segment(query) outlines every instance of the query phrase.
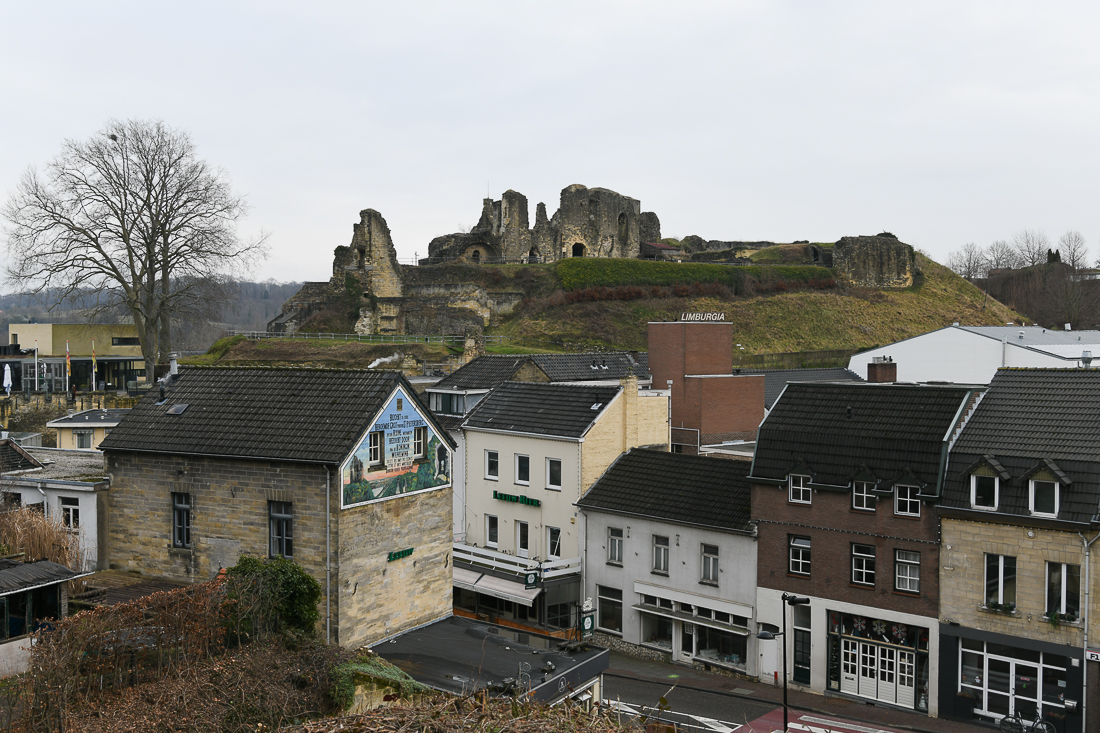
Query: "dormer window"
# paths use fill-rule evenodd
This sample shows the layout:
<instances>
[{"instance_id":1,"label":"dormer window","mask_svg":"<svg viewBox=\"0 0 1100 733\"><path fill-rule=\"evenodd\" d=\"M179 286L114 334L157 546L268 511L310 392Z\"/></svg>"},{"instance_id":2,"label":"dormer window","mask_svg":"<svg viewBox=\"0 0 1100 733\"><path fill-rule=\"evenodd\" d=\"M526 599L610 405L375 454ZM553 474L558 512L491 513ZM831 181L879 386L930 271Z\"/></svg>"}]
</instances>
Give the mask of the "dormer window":
<instances>
[{"instance_id":1,"label":"dormer window","mask_svg":"<svg viewBox=\"0 0 1100 733\"><path fill-rule=\"evenodd\" d=\"M1029 512L1034 515L1054 517L1058 515L1060 499L1060 484L1057 482L1041 480L1031 480L1029 488Z\"/></svg>"},{"instance_id":2,"label":"dormer window","mask_svg":"<svg viewBox=\"0 0 1100 733\"><path fill-rule=\"evenodd\" d=\"M796 474L789 475L789 501L795 503L810 504L812 500L812 490L809 486L810 481L810 477Z\"/></svg>"},{"instance_id":3,"label":"dormer window","mask_svg":"<svg viewBox=\"0 0 1100 733\"><path fill-rule=\"evenodd\" d=\"M874 484L870 482L860 481L856 481L853 486L852 503L852 508L861 511L875 511L877 503L877 498L872 492Z\"/></svg>"},{"instance_id":4,"label":"dormer window","mask_svg":"<svg viewBox=\"0 0 1100 733\"><path fill-rule=\"evenodd\" d=\"M973 508L991 510L997 510L999 499L999 478L995 476L979 475L971 475L971 504Z\"/></svg>"}]
</instances>

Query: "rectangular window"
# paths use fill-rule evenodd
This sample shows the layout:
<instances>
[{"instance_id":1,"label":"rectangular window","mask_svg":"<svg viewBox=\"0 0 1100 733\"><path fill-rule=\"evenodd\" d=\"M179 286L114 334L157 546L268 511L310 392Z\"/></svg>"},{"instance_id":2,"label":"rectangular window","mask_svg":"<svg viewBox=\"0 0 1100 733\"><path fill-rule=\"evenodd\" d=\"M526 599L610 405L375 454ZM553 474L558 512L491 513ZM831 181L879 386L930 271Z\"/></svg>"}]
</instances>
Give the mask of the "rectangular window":
<instances>
[{"instance_id":1,"label":"rectangular window","mask_svg":"<svg viewBox=\"0 0 1100 733\"><path fill-rule=\"evenodd\" d=\"M793 474L789 476L789 502L796 503L810 504L812 497L812 491L809 487L810 477L801 475Z\"/></svg>"},{"instance_id":2,"label":"rectangular window","mask_svg":"<svg viewBox=\"0 0 1100 733\"><path fill-rule=\"evenodd\" d=\"M289 558L293 557L293 518L291 502L283 502L269 501L269 557L284 557Z\"/></svg>"},{"instance_id":3,"label":"rectangular window","mask_svg":"<svg viewBox=\"0 0 1100 733\"><path fill-rule=\"evenodd\" d=\"M92 431L82 430L73 431L76 449L88 450L92 449L93 434Z\"/></svg>"},{"instance_id":4,"label":"rectangular window","mask_svg":"<svg viewBox=\"0 0 1100 733\"><path fill-rule=\"evenodd\" d=\"M516 540L517 556L523 558L528 558L530 554L529 531L529 527L527 522L515 521L516 533Z\"/></svg>"},{"instance_id":5,"label":"rectangular window","mask_svg":"<svg viewBox=\"0 0 1100 733\"><path fill-rule=\"evenodd\" d=\"M874 484L870 482L857 482L854 483L852 498L852 508L863 511L875 511L877 504L877 499L871 492Z\"/></svg>"},{"instance_id":6,"label":"rectangular window","mask_svg":"<svg viewBox=\"0 0 1100 733\"><path fill-rule=\"evenodd\" d=\"M529 485L530 479L530 460L529 456L520 454L515 454L515 484Z\"/></svg>"},{"instance_id":7,"label":"rectangular window","mask_svg":"<svg viewBox=\"0 0 1100 733\"><path fill-rule=\"evenodd\" d=\"M485 453L485 478L492 480L497 480L499 476L499 463L498 452L486 450Z\"/></svg>"},{"instance_id":8,"label":"rectangular window","mask_svg":"<svg viewBox=\"0 0 1100 733\"><path fill-rule=\"evenodd\" d=\"M875 586L875 547L870 545L851 544L851 579L853 583L860 585Z\"/></svg>"},{"instance_id":9,"label":"rectangular window","mask_svg":"<svg viewBox=\"0 0 1100 733\"><path fill-rule=\"evenodd\" d=\"M619 528L608 528L608 563L622 564L623 560L623 529Z\"/></svg>"},{"instance_id":10,"label":"rectangular window","mask_svg":"<svg viewBox=\"0 0 1100 733\"><path fill-rule=\"evenodd\" d=\"M920 553L911 551L895 550L895 590L916 593L920 593Z\"/></svg>"},{"instance_id":11,"label":"rectangular window","mask_svg":"<svg viewBox=\"0 0 1100 733\"><path fill-rule=\"evenodd\" d=\"M702 544L701 550L702 575L701 582L718 585L719 566L718 561L719 549L717 545Z\"/></svg>"},{"instance_id":12,"label":"rectangular window","mask_svg":"<svg viewBox=\"0 0 1100 733\"><path fill-rule=\"evenodd\" d=\"M810 576L811 552L811 542L809 537L790 535L788 539L789 543L789 571L794 574Z\"/></svg>"},{"instance_id":13,"label":"rectangular window","mask_svg":"<svg viewBox=\"0 0 1100 733\"><path fill-rule=\"evenodd\" d=\"M571 603L560 603L558 604L547 604L547 621L549 626L565 629L572 627Z\"/></svg>"},{"instance_id":14,"label":"rectangular window","mask_svg":"<svg viewBox=\"0 0 1100 733\"><path fill-rule=\"evenodd\" d=\"M561 460L554 458L546 458L546 487L550 489L555 489L560 490L562 485L561 480Z\"/></svg>"},{"instance_id":15,"label":"rectangular window","mask_svg":"<svg viewBox=\"0 0 1100 733\"><path fill-rule=\"evenodd\" d=\"M112 337L112 346L140 346L140 339L137 337Z\"/></svg>"},{"instance_id":16,"label":"rectangular window","mask_svg":"<svg viewBox=\"0 0 1100 733\"><path fill-rule=\"evenodd\" d=\"M622 590L601 586L597 586L598 611L597 616L597 624L601 629L618 633L622 633Z\"/></svg>"},{"instance_id":17,"label":"rectangular window","mask_svg":"<svg viewBox=\"0 0 1100 733\"><path fill-rule=\"evenodd\" d=\"M918 487L899 485L895 487L895 514L905 516L910 516L919 517L921 512L921 503L917 496L919 489Z\"/></svg>"},{"instance_id":18,"label":"rectangular window","mask_svg":"<svg viewBox=\"0 0 1100 733\"><path fill-rule=\"evenodd\" d=\"M173 516L173 547L186 549L191 547L191 528L192 496L187 493L172 493Z\"/></svg>"},{"instance_id":19,"label":"rectangular window","mask_svg":"<svg viewBox=\"0 0 1100 733\"><path fill-rule=\"evenodd\" d=\"M1029 493L1029 510L1032 514L1056 517L1059 510L1059 483L1047 481L1038 481L1032 480L1030 484Z\"/></svg>"},{"instance_id":20,"label":"rectangular window","mask_svg":"<svg viewBox=\"0 0 1100 733\"><path fill-rule=\"evenodd\" d=\"M1061 563L1047 562L1047 593L1046 610L1047 614L1058 613L1063 618L1069 620L1076 620L1079 616L1080 602L1080 566Z\"/></svg>"},{"instance_id":21,"label":"rectangular window","mask_svg":"<svg viewBox=\"0 0 1100 733\"><path fill-rule=\"evenodd\" d=\"M669 538L666 536L653 535L653 572L667 574L669 567Z\"/></svg>"},{"instance_id":22,"label":"rectangular window","mask_svg":"<svg viewBox=\"0 0 1100 733\"><path fill-rule=\"evenodd\" d=\"M497 548L499 538L498 517L491 515L486 515L486 546L492 548Z\"/></svg>"},{"instance_id":23,"label":"rectangular window","mask_svg":"<svg viewBox=\"0 0 1100 733\"><path fill-rule=\"evenodd\" d=\"M561 555L561 532L560 528L552 527L547 526L547 531L547 553L548 559L553 560L560 559Z\"/></svg>"},{"instance_id":24,"label":"rectangular window","mask_svg":"<svg viewBox=\"0 0 1100 733\"><path fill-rule=\"evenodd\" d=\"M426 427L414 428L413 445L413 458L421 458L425 456L427 437L427 431Z\"/></svg>"},{"instance_id":25,"label":"rectangular window","mask_svg":"<svg viewBox=\"0 0 1100 733\"><path fill-rule=\"evenodd\" d=\"M990 509L994 510L998 507L999 481L997 477L989 476L971 475L971 503L974 508Z\"/></svg>"},{"instance_id":26,"label":"rectangular window","mask_svg":"<svg viewBox=\"0 0 1100 733\"><path fill-rule=\"evenodd\" d=\"M63 526L68 529L75 529L79 528L79 499L75 498L61 497L60 501L61 517Z\"/></svg>"},{"instance_id":27,"label":"rectangular window","mask_svg":"<svg viewBox=\"0 0 1100 733\"><path fill-rule=\"evenodd\" d=\"M371 466L381 464L382 460L382 432L371 432L369 435L369 463Z\"/></svg>"},{"instance_id":28,"label":"rectangular window","mask_svg":"<svg viewBox=\"0 0 1100 733\"><path fill-rule=\"evenodd\" d=\"M1007 607L1014 610L1016 603L1016 557L991 554L985 554L985 576L986 594L985 603L987 607Z\"/></svg>"}]
</instances>

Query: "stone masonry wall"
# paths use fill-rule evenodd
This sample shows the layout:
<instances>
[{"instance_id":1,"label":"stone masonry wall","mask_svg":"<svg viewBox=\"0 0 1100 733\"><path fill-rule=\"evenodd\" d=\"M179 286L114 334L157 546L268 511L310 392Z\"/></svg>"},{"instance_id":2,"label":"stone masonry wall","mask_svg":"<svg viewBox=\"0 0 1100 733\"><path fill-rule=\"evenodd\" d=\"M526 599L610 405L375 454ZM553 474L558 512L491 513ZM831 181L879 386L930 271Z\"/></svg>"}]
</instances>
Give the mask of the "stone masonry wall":
<instances>
[{"instance_id":1,"label":"stone masonry wall","mask_svg":"<svg viewBox=\"0 0 1100 733\"><path fill-rule=\"evenodd\" d=\"M942 539L940 605L940 616L967 627L1061 644L1080 646L1082 642L1082 624L1061 623L1056 630L1044 619L1046 599L1046 563L1050 561L1079 565L1084 576L1084 554L1080 537L1071 532L974 521L943 517L941 525ZM1016 613L1012 614L983 610L985 594L985 553L1017 557Z\"/></svg>"},{"instance_id":2,"label":"stone masonry wall","mask_svg":"<svg viewBox=\"0 0 1100 733\"><path fill-rule=\"evenodd\" d=\"M913 248L892 237L873 236L842 237L833 248L833 266L839 277L850 285L873 288L900 288L912 286L916 266Z\"/></svg>"},{"instance_id":3,"label":"stone masonry wall","mask_svg":"<svg viewBox=\"0 0 1100 733\"><path fill-rule=\"evenodd\" d=\"M453 576L451 563L453 499L450 487L340 510L340 542L338 550L339 575L335 585L340 602L340 643L352 649L450 615L453 595ZM410 556L388 561L389 553L412 548Z\"/></svg>"}]
</instances>

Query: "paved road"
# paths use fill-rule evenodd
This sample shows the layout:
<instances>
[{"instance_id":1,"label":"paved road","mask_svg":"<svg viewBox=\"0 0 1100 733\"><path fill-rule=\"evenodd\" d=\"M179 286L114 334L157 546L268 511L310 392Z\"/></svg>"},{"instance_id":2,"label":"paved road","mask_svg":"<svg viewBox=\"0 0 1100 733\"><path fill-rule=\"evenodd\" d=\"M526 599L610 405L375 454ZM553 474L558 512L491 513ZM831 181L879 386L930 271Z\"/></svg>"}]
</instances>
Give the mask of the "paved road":
<instances>
[{"instance_id":1,"label":"paved road","mask_svg":"<svg viewBox=\"0 0 1100 733\"><path fill-rule=\"evenodd\" d=\"M605 675L603 697L612 703L625 705L624 716L639 713L655 718L658 712L656 708L661 697L665 695L674 714L671 719L684 726L686 730L713 731L729 733L777 708L774 703L749 699L737 695L721 694L682 689L669 690L677 681L671 678L667 684ZM667 713L662 713L661 718L666 721L671 717Z\"/></svg>"}]
</instances>

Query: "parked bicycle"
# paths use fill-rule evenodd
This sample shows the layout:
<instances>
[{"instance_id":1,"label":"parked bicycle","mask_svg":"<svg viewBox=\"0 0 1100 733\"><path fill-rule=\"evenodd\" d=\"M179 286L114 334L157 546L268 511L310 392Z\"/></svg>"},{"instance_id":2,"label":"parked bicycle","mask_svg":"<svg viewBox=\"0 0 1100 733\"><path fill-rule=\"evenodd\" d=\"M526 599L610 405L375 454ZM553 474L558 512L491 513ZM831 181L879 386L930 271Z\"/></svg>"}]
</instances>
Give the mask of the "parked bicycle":
<instances>
[{"instance_id":1,"label":"parked bicycle","mask_svg":"<svg viewBox=\"0 0 1100 733\"><path fill-rule=\"evenodd\" d=\"M1042 719L1040 712L1036 710L1034 721L1029 721L1021 717L1018 710L1011 715L1006 715L1000 720L999 728L1002 733L1056 733L1056 729L1051 722Z\"/></svg>"}]
</instances>

